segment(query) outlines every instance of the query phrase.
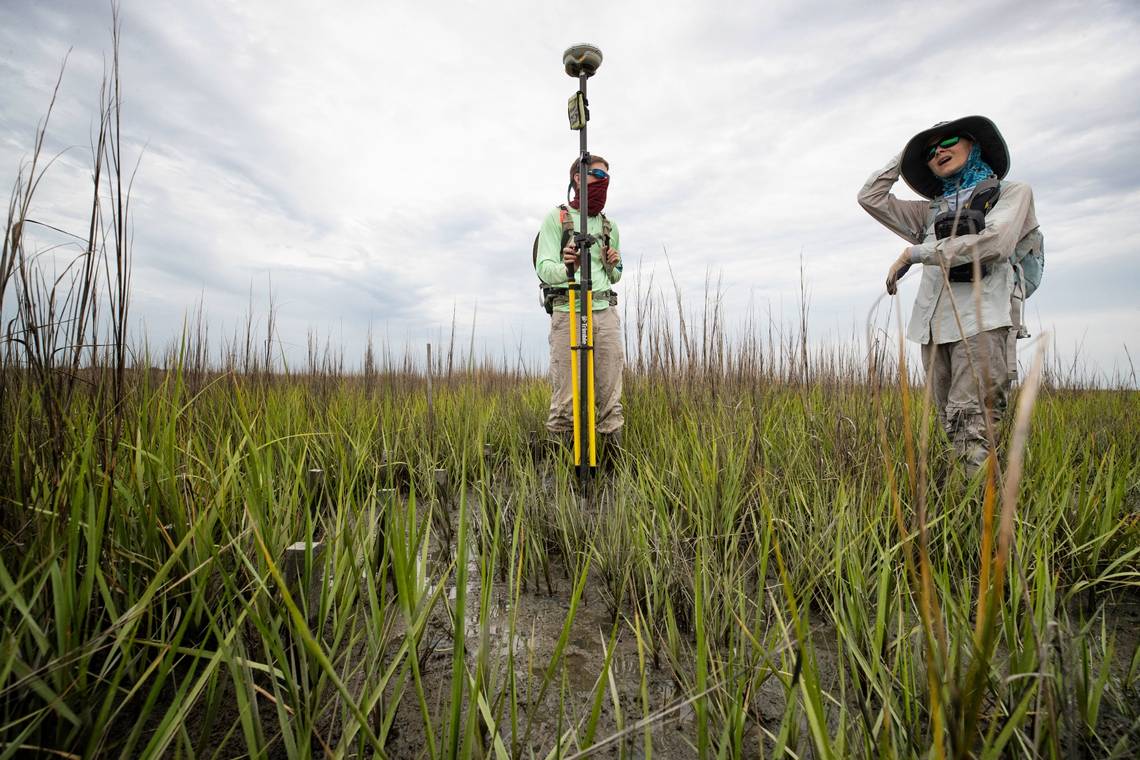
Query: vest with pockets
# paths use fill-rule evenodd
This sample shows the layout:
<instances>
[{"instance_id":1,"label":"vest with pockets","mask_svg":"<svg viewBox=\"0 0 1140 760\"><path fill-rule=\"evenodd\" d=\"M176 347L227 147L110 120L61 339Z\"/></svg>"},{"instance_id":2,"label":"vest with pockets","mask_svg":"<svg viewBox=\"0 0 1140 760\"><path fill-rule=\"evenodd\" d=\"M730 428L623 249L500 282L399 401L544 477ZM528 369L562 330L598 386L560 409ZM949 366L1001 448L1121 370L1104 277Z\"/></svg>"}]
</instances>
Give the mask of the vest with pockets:
<instances>
[{"instance_id":1,"label":"vest with pockets","mask_svg":"<svg viewBox=\"0 0 1140 760\"><path fill-rule=\"evenodd\" d=\"M957 214L949 210L949 205L942 197L932 201L931 208L935 215L934 223L937 237L941 239L948 235L939 233L940 222L946 227L953 227L952 220L958 223L957 235L980 232L979 223L969 218L969 214L980 215L980 220L984 225L984 217L1000 197L1000 183L991 178L979 184L964 209ZM1017 243L1010 260L1015 272L1015 285L1022 300L1027 299L1038 289L1043 278L1044 260L1044 239L1039 225L1023 236ZM973 264L965 264L950 268L949 277L951 281L972 281ZM989 266L982 266L983 277L988 274Z\"/></svg>"}]
</instances>

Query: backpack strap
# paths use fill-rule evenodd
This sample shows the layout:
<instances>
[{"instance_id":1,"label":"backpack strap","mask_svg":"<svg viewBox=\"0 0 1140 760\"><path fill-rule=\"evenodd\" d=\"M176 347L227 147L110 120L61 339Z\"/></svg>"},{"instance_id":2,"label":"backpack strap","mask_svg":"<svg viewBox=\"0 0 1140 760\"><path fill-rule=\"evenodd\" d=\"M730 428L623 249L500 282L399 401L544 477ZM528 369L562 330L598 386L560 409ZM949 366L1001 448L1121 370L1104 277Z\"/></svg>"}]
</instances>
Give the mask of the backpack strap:
<instances>
[{"instance_id":1,"label":"backpack strap","mask_svg":"<svg viewBox=\"0 0 1140 760\"><path fill-rule=\"evenodd\" d=\"M565 248L567 243L574 233L573 222L570 216L567 206L563 204L558 207L560 211L560 222L562 229L562 234L559 249ZM532 266L537 267L537 262L538 246L541 234L540 232L535 238L532 250Z\"/></svg>"},{"instance_id":2,"label":"backpack strap","mask_svg":"<svg viewBox=\"0 0 1140 760\"><path fill-rule=\"evenodd\" d=\"M985 215L995 205L1000 197L1001 190L1000 181L994 176L980 182L975 186L967 205L969 209L981 211Z\"/></svg>"},{"instance_id":3,"label":"backpack strap","mask_svg":"<svg viewBox=\"0 0 1140 760\"><path fill-rule=\"evenodd\" d=\"M569 241L575 234L574 222L570 215L567 205L560 203L560 221L563 231L560 245L560 249L564 249ZM603 246L602 253L603 266L608 274L612 274L612 267L605 263L605 251L611 247L612 224L604 213L600 213L602 221L602 242Z\"/></svg>"},{"instance_id":4,"label":"backpack strap","mask_svg":"<svg viewBox=\"0 0 1140 760\"><path fill-rule=\"evenodd\" d=\"M613 277L613 266L606 261L606 253L611 246L611 242L612 224L602 211L601 213L602 223L602 243L603 241L602 256L603 268L609 277Z\"/></svg>"},{"instance_id":5,"label":"backpack strap","mask_svg":"<svg viewBox=\"0 0 1140 760\"><path fill-rule=\"evenodd\" d=\"M562 234L560 250L566 247L567 243L574 234L574 225L567 206L564 204L559 205L560 215L560 221L562 228Z\"/></svg>"},{"instance_id":6,"label":"backpack strap","mask_svg":"<svg viewBox=\"0 0 1140 760\"><path fill-rule=\"evenodd\" d=\"M573 221L570 216L568 207L564 204L559 206L560 212L560 220L563 230L563 234L561 247L565 247L570 237L574 235L575 231ZM603 250L609 248L611 244L612 224L602 211L600 214L602 221L602 234Z\"/></svg>"}]
</instances>

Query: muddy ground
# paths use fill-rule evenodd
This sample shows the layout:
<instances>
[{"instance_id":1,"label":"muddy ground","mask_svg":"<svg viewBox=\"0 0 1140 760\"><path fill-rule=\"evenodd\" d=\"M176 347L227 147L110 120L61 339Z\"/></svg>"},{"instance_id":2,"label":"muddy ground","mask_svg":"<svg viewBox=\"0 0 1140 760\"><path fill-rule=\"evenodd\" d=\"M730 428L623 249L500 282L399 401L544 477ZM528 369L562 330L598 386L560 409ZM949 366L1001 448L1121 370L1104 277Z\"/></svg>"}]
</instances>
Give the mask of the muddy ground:
<instances>
[{"instance_id":1,"label":"muddy ground","mask_svg":"<svg viewBox=\"0 0 1140 760\"><path fill-rule=\"evenodd\" d=\"M514 656L519 712L519 736L511 736L509 709L493 705L508 754L519 757L544 757L556 746L558 736L575 735L581 744L596 696L614 619L602 589L602 581L591 575L569 631L568 640L553 682L540 694L542 678L555 652L569 609L573 580L556 558L552 559L551 590L524 589L517 599L514 634L510 630L512 594L504 582L494 584L487 626L490 694L504 692L508 658ZM631 626L623 619L619 624L612 657L611 677L604 687L591 757L644 757L650 741L654 757L670 760L695 757L698 725L691 701L691 664L681 663L682 680L664 658L655 666L646 653L647 712L643 705L638 645ZM453 585L444 589L448 604L438 604L421 642L420 657L426 702L436 722L432 730L437 742L447 733L438 723L447 719L451 697L454 631L450 613L456 590ZM1116 645L1112 665L1114 677L1123 678L1140 639L1140 598L1128 589L1114 596L1083 595L1070 609L1072 618L1087 617L1100 605L1105 605ZM245 743L232 693L210 714L198 706L186 718L187 731L200 756L245 757ZM744 743L746 756L769 756L774 746L772 737L780 731L790 673L768 677L751 697ZM419 700L409 684L401 700L385 747L390 758L426 758L428 744ZM840 679L836 630L819 610L810 612L815 663L824 688L837 699ZM474 673L483 622L478 617L480 589L478 567L473 562L468 566L467 615L464 622L467 669ZM1097 736L1108 745L1131 734L1140 755L1140 708L1129 714L1105 704ZM338 709L331 709L310 740L313 757L321 757L339 738ZM444 577L456 547L434 546L429 577ZM268 729L279 724L271 699L260 700L261 724ZM800 756L812 756L807 743L807 725L800 719L798 743L791 748ZM1098 757L1094 746L1075 742L1072 757ZM273 742L267 757L289 756L279 737ZM353 693L360 693L366 674L358 674L346 684ZM859 704L848 704L850 720L858 720ZM228 678L220 678L222 692L232 692ZM174 700L172 688L160 699ZM393 655L401 637L394 636Z\"/></svg>"}]
</instances>

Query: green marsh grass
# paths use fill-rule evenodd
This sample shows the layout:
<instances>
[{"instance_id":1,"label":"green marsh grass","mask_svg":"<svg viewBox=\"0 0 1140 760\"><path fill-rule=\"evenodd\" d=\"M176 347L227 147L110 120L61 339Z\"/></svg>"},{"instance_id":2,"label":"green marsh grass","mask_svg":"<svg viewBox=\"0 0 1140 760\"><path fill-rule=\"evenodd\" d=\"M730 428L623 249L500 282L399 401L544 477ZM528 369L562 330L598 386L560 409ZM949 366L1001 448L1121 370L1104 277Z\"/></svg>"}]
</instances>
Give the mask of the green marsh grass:
<instances>
[{"instance_id":1,"label":"green marsh grass","mask_svg":"<svg viewBox=\"0 0 1140 760\"><path fill-rule=\"evenodd\" d=\"M1136 604L1140 428L1130 391L1040 391L1013 516L996 481L968 481L945 454L939 435L902 436L897 393L883 388L879 404L856 383L834 394L782 381L687 383L683 396L655 377L629 377L627 449L613 464L595 514L580 514L565 454L533 452L527 434L542 422L543 379L485 373L434 383L435 441L423 437L427 411L424 385L402 375L342 379L335 390L313 391L307 376L219 376L195 392L176 370L155 381L128 371L118 444L108 452L94 404L78 393L67 412L61 459L37 442L53 434L28 410L38 387L26 372L6 373L5 550L1 556L3 749L11 755L35 746L83 755L210 757L238 754L540 757L616 747L624 756L812 756L817 757L1128 756L1136 740ZM312 599L284 579L283 551L295 541L324 547L307 555L300 576L323 579ZM927 460L925 540L915 530L918 483L907 478L909 457ZM544 599L562 600L555 615L520 620L519 611ZM433 499L432 471L443 467L454 477L454 494ZM575 630L585 604L609 621L593 631ZM317 495L306 477L312 466L325 472ZM910 410L917 428L929 424L929 409Z\"/></svg>"}]
</instances>

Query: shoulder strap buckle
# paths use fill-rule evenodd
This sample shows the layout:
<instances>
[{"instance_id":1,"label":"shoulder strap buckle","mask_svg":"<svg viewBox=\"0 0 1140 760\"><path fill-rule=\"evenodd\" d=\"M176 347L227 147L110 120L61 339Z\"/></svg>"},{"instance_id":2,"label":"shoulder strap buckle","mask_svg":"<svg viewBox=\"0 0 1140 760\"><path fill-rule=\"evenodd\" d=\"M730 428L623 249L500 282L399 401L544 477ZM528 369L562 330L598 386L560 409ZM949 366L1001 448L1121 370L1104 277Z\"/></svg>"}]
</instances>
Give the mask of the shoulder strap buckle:
<instances>
[{"instance_id":1,"label":"shoulder strap buckle","mask_svg":"<svg viewBox=\"0 0 1140 760\"><path fill-rule=\"evenodd\" d=\"M984 215L990 210L1000 197L1000 181L995 177L990 177L978 183L974 188L967 206L971 209L981 211Z\"/></svg>"}]
</instances>

